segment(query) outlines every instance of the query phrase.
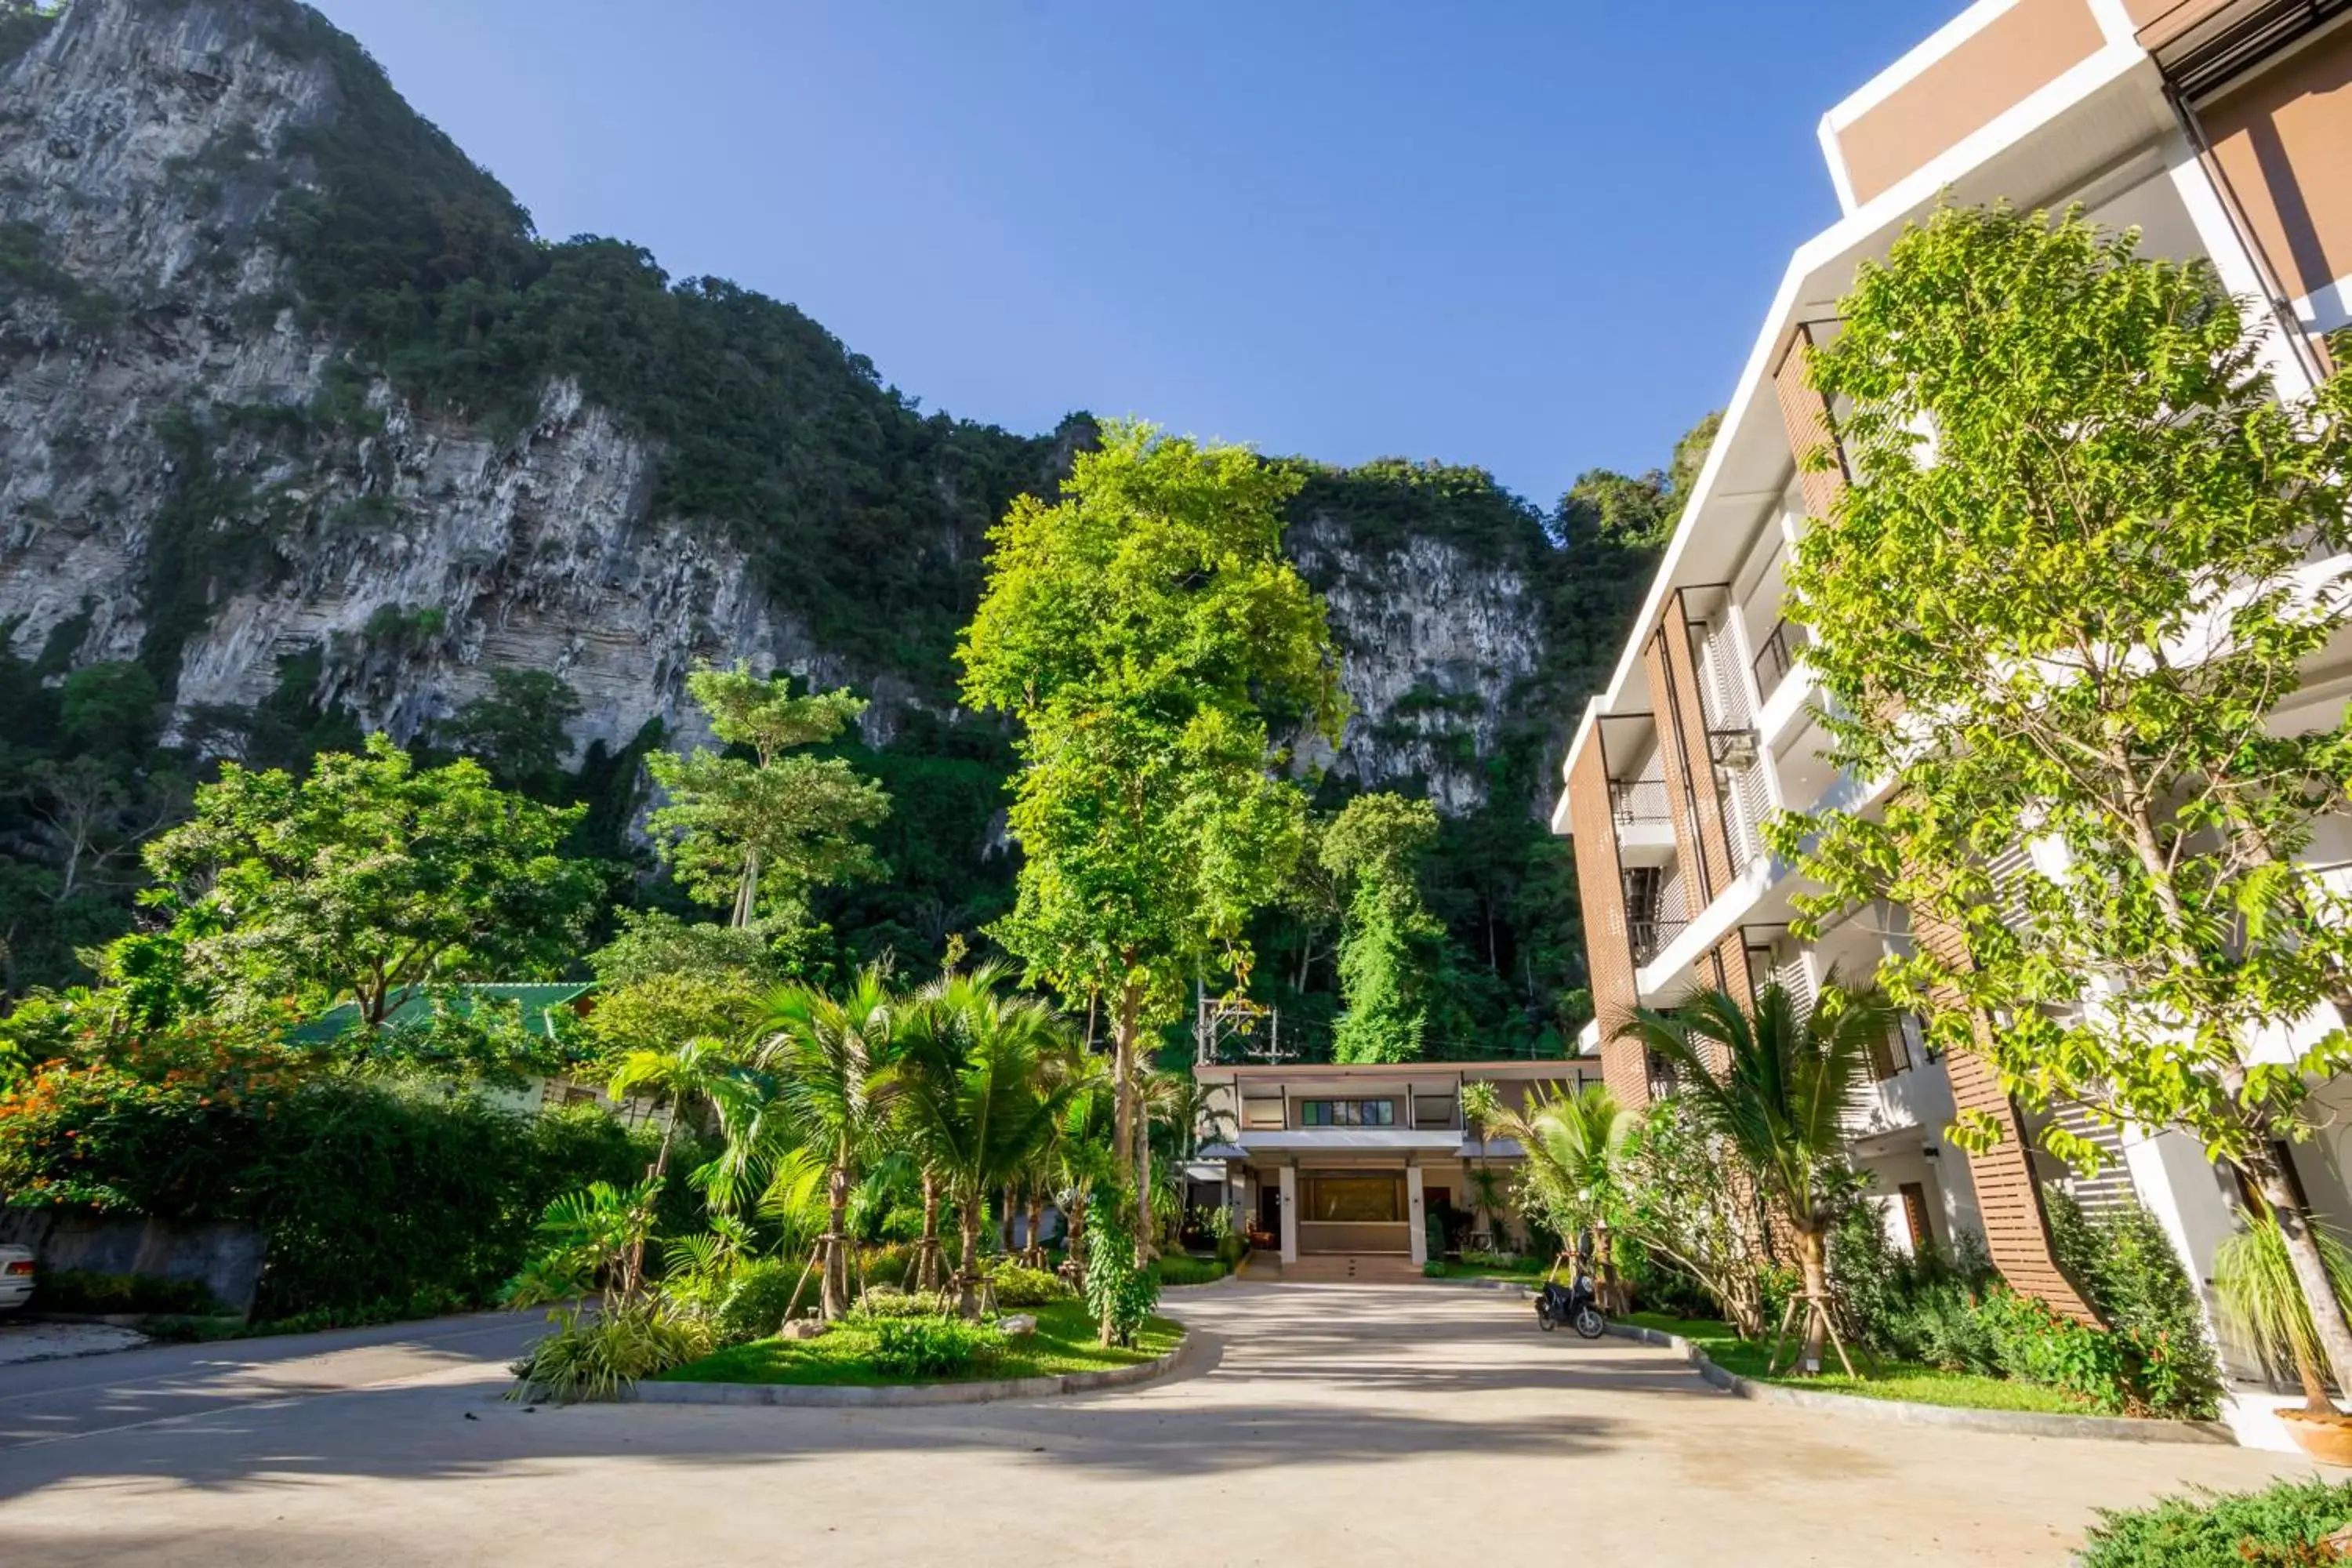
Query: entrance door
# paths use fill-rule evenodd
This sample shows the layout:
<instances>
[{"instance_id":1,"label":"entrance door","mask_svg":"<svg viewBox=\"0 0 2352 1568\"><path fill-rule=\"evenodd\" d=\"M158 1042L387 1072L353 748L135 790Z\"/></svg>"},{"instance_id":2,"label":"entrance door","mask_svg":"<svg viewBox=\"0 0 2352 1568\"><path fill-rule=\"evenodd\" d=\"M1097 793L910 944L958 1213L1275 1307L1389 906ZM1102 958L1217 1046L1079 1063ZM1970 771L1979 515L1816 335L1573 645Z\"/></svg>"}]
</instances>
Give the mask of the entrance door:
<instances>
[{"instance_id":1,"label":"entrance door","mask_svg":"<svg viewBox=\"0 0 2352 1568\"><path fill-rule=\"evenodd\" d=\"M1368 1170L1302 1172L1299 1182L1302 1207L1298 1224L1300 1253L1408 1253L1410 1246L1403 1172Z\"/></svg>"},{"instance_id":2,"label":"entrance door","mask_svg":"<svg viewBox=\"0 0 2352 1568\"><path fill-rule=\"evenodd\" d=\"M1261 1178L1258 1187L1258 1202L1256 1229L1261 1236L1275 1238L1269 1245L1278 1247L1281 1234L1280 1213L1280 1189L1277 1181Z\"/></svg>"}]
</instances>

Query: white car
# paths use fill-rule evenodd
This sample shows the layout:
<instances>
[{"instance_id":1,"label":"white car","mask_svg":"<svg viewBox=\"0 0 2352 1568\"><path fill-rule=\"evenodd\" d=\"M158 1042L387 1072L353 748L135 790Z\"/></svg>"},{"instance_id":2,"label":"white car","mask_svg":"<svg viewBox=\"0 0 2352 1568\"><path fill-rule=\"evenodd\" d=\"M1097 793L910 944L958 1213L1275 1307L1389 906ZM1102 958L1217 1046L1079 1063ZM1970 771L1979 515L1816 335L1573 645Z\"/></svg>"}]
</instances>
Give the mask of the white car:
<instances>
[{"instance_id":1,"label":"white car","mask_svg":"<svg viewBox=\"0 0 2352 1568\"><path fill-rule=\"evenodd\" d=\"M0 1311L22 1309L33 1295L36 1280L36 1267L34 1255L30 1248L15 1245L0 1245Z\"/></svg>"}]
</instances>

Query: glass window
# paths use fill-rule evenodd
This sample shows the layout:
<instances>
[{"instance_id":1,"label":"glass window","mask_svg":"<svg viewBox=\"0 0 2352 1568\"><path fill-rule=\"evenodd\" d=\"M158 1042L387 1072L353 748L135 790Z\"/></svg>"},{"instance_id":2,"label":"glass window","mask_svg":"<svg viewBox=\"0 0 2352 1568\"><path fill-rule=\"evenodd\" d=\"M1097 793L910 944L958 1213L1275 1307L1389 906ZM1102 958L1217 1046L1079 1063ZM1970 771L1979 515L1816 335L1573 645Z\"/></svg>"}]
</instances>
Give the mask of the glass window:
<instances>
[{"instance_id":1,"label":"glass window","mask_svg":"<svg viewBox=\"0 0 2352 1568\"><path fill-rule=\"evenodd\" d=\"M1394 1223L1402 1220L1402 1181L1388 1174L1341 1176L1313 1176L1307 1180L1307 1219L1311 1222L1338 1223Z\"/></svg>"}]
</instances>

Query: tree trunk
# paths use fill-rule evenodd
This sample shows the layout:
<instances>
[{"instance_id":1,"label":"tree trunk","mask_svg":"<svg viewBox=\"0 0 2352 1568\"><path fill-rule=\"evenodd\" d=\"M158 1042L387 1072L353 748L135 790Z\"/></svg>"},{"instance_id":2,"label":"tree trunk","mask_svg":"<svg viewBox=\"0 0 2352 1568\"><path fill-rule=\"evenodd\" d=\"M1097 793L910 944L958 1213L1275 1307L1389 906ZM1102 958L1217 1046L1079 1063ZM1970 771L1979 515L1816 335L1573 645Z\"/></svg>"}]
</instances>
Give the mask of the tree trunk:
<instances>
[{"instance_id":1,"label":"tree trunk","mask_svg":"<svg viewBox=\"0 0 2352 1568\"><path fill-rule=\"evenodd\" d=\"M821 1309L824 1320L834 1321L846 1314L849 1305L847 1292L847 1243L845 1232L845 1212L851 1185L849 1169L845 1163L835 1163L828 1176L829 1224L825 1238L825 1261Z\"/></svg>"},{"instance_id":2,"label":"tree trunk","mask_svg":"<svg viewBox=\"0 0 2352 1568\"><path fill-rule=\"evenodd\" d=\"M748 928L755 918L757 891L761 869L759 855L757 849L747 849L730 922L735 929Z\"/></svg>"},{"instance_id":3,"label":"tree trunk","mask_svg":"<svg viewBox=\"0 0 2352 1568\"><path fill-rule=\"evenodd\" d=\"M1066 1258L1076 1266L1078 1281L1083 1283L1087 1249L1085 1225L1087 1201L1074 1191L1065 1213Z\"/></svg>"},{"instance_id":4,"label":"tree trunk","mask_svg":"<svg viewBox=\"0 0 2352 1568\"><path fill-rule=\"evenodd\" d=\"M1146 1106L1139 1128L1137 1201L1138 1217L1136 1255L1138 1267L1147 1266L1158 1252L1156 1235L1156 1213L1153 1200L1151 1148L1150 1139L1150 1119Z\"/></svg>"},{"instance_id":5,"label":"tree trunk","mask_svg":"<svg viewBox=\"0 0 2352 1568\"><path fill-rule=\"evenodd\" d=\"M1016 1205L1017 1190L1014 1183L1007 1182L1003 1186L998 1221L999 1252L1009 1256L1013 1248L1013 1216Z\"/></svg>"},{"instance_id":6,"label":"tree trunk","mask_svg":"<svg viewBox=\"0 0 2352 1568\"><path fill-rule=\"evenodd\" d=\"M1809 1228L1797 1231L1796 1237L1801 1256L1802 1286L1806 1296L1804 1327L1797 1369L1801 1375L1811 1376L1820 1373L1827 1324L1826 1312L1829 1299L1824 1239L1819 1229Z\"/></svg>"},{"instance_id":7,"label":"tree trunk","mask_svg":"<svg viewBox=\"0 0 2352 1568\"><path fill-rule=\"evenodd\" d=\"M657 1149L656 1160L648 1169L647 1179L651 1184L651 1202L657 1205L664 1182L667 1165L678 1120L679 1109L674 1104L671 1116ZM625 1265L623 1289L624 1297L634 1297L642 1279L644 1237L634 1238Z\"/></svg>"},{"instance_id":8,"label":"tree trunk","mask_svg":"<svg viewBox=\"0 0 2352 1568\"><path fill-rule=\"evenodd\" d=\"M976 1289L977 1279L978 1241L982 1205L976 1192L964 1204L961 1217L961 1251L956 1283L959 1290L958 1310L966 1320L975 1320L980 1316Z\"/></svg>"},{"instance_id":9,"label":"tree trunk","mask_svg":"<svg viewBox=\"0 0 2352 1568\"><path fill-rule=\"evenodd\" d=\"M927 1167L922 1173L923 1227L918 1253L914 1288L918 1292L940 1289L940 1223L941 1198L940 1185L935 1172Z\"/></svg>"},{"instance_id":10,"label":"tree trunk","mask_svg":"<svg viewBox=\"0 0 2352 1568\"><path fill-rule=\"evenodd\" d=\"M1041 1184L1033 1184L1029 1189L1026 1216L1026 1251L1032 1267L1042 1268L1046 1261L1042 1237L1042 1227L1045 1196Z\"/></svg>"},{"instance_id":11,"label":"tree trunk","mask_svg":"<svg viewBox=\"0 0 2352 1568\"><path fill-rule=\"evenodd\" d=\"M2336 1389L2352 1391L2352 1331L2331 1281L2307 1215L2295 1202L2284 1168L2266 1147L2243 1162L2260 1194L2273 1210L2286 1252Z\"/></svg>"},{"instance_id":12,"label":"tree trunk","mask_svg":"<svg viewBox=\"0 0 2352 1568\"><path fill-rule=\"evenodd\" d=\"M1132 1161L1136 1100L1133 1079L1134 1049L1138 1031L1140 999L1139 988L1131 983L1123 988L1114 1026L1113 1071L1115 1090L1114 1155L1123 1171Z\"/></svg>"}]
</instances>

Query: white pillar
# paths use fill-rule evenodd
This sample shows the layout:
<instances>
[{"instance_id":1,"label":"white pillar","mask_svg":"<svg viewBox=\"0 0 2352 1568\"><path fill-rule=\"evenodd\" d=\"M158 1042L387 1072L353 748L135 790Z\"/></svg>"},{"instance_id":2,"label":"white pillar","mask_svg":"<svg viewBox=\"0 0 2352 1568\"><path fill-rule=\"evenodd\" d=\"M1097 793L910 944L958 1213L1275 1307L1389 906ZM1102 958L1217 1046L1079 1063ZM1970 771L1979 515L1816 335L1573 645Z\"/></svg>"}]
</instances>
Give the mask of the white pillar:
<instances>
[{"instance_id":1,"label":"white pillar","mask_svg":"<svg viewBox=\"0 0 2352 1568\"><path fill-rule=\"evenodd\" d=\"M1423 1216L1423 1174L1419 1165L1409 1164L1406 1169L1406 1185L1410 1259L1417 1267L1428 1262Z\"/></svg>"},{"instance_id":2,"label":"white pillar","mask_svg":"<svg viewBox=\"0 0 2352 1568\"><path fill-rule=\"evenodd\" d=\"M1280 1258L1286 1264L1295 1262L1297 1257L1297 1173L1293 1165L1285 1164L1279 1168Z\"/></svg>"}]
</instances>

